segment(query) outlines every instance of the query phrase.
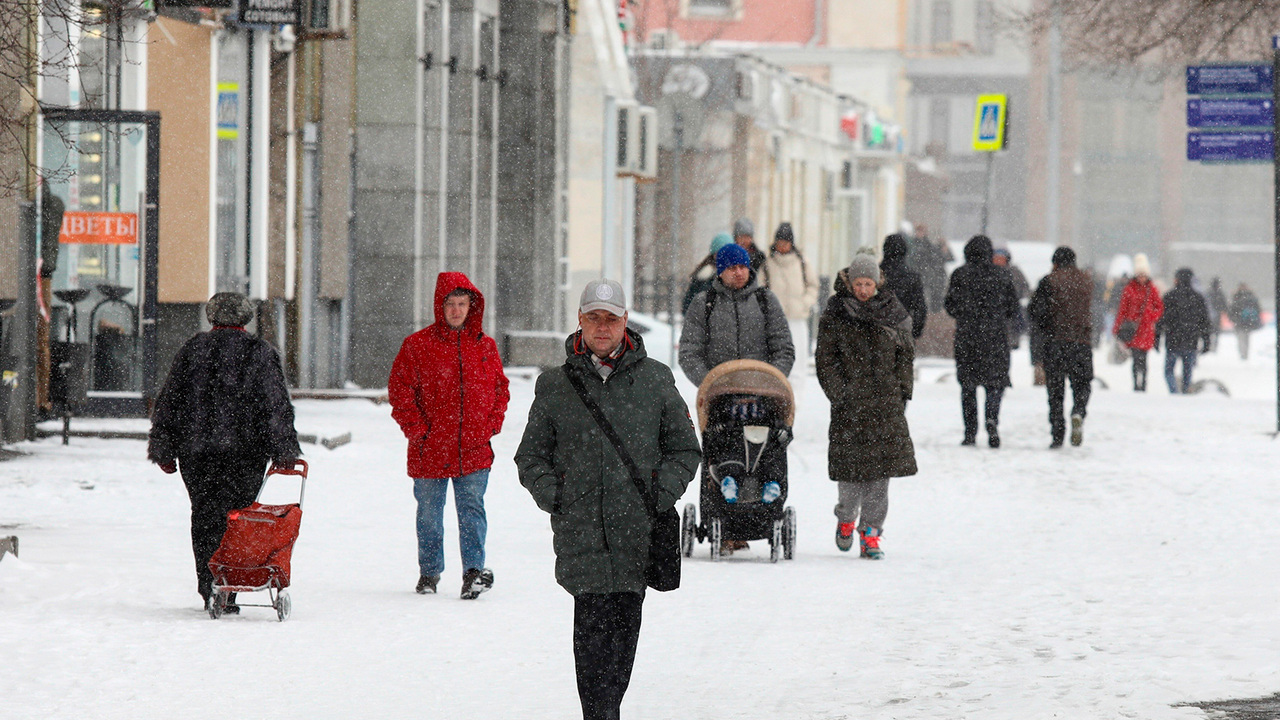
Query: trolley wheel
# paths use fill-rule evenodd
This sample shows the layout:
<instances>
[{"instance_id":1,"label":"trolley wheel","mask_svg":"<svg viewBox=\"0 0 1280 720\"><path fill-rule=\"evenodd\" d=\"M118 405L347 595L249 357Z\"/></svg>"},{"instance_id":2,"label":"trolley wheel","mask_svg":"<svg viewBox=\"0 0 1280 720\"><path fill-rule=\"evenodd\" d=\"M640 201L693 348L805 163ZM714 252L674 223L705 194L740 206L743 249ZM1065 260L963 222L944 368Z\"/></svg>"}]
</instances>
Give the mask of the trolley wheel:
<instances>
[{"instance_id":1,"label":"trolley wheel","mask_svg":"<svg viewBox=\"0 0 1280 720\"><path fill-rule=\"evenodd\" d=\"M710 560L714 562L721 560L721 549L723 537L722 520L719 518L713 518L709 521L708 536L708 541L710 545Z\"/></svg>"},{"instance_id":2,"label":"trolley wheel","mask_svg":"<svg viewBox=\"0 0 1280 720\"><path fill-rule=\"evenodd\" d=\"M687 558L692 556L694 545L696 524L696 507L691 503L687 503L683 510L681 526L681 540L680 545L682 555Z\"/></svg>"},{"instance_id":3,"label":"trolley wheel","mask_svg":"<svg viewBox=\"0 0 1280 720\"><path fill-rule=\"evenodd\" d=\"M219 590L213 593L210 599L208 610L210 617L216 620L220 618L223 614L226 603L228 599L228 592Z\"/></svg>"},{"instance_id":4,"label":"trolley wheel","mask_svg":"<svg viewBox=\"0 0 1280 720\"><path fill-rule=\"evenodd\" d=\"M796 513L793 507L788 506L785 510L783 522L783 556L785 560L790 560L794 559L795 551L797 524Z\"/></svg>"},{"instance_id":5,"label":"trolley wheel","mask_svg":"<svg viewBox=\"0 0 1280 720\"><path fill-rule=\"evenodd\" d=\"M784 522L781 518L773 521L772 525L770 541L770 562L775 563L779 560L783 552L784 542Z\"/></svg>"},{"instance_id":6,"label":"trolley wheel","mask_svg":"<svg viewBox=\"0 0 1280 720\"><path fill-rule=\"evenodd\" d=\"M286 590L281 590L277 596L275 604L279 621L282 622L289 617L291 610L291 601L290 596Z\"/></svg>"}]
</instances>

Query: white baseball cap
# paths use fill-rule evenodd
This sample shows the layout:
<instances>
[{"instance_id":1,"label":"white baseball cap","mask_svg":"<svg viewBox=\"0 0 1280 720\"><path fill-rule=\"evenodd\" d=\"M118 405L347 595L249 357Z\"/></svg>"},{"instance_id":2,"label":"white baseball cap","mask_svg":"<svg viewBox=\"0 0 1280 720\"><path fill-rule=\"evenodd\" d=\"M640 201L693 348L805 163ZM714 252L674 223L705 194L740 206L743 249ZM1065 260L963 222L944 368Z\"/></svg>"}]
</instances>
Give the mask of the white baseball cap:
<instances>
[{"instance_id":1,"label":"white baseball cap","mask_svg":"<svg viewBox=\"0 0 1280 720\"><path fill-rule=\"evenodd\" d=\"M584 314L596 310L605 310L619 316L626 314L626 300L622 286L616 281L603 279L588 283L581 296L579 311Z\"/></svg>"}]
</instances>

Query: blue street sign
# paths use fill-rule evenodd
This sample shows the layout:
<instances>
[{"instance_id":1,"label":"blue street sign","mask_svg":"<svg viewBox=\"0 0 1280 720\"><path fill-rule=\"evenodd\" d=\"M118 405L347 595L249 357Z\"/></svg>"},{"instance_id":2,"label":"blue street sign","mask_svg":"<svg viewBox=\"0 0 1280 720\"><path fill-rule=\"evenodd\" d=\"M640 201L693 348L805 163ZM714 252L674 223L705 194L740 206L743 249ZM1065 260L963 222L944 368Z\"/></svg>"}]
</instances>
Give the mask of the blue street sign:
<instances>
[{"instance_id":1,"label":"blue street sign","mask_svg":"<svg viewBox=\"0 0 1280 720\"><path fill-rule=\"evenodd\" d=\"M1254 132L1189 132L1187 136L1187 159L1195 161L1269 161L1273 160L1274 133L1270 130Z\"/></svg>"},{"instance_id":2,"label":"blue street sign","mask_svg":"<svg viewBox=\"0 0 1280 720\"><path fill-rule=\"evenodd\" d=\"M1187 66L1186 71L1186 90L1189 95L1210 94L1271 94L1273 90L1273 69L1271 65L1251 64L1237 64L1233 65L1219 65Z\"/></svg>"},{"instance_id":3,"label":"blue street sign","mask_svg":"<svg viewBox=\"0 0 1280 720\"><path fill-rule=\"evenodd\" d=\"M1269 127L1274 126L1274 110L1272 98L1189 98L1187 102L1187 126L1192 127L1220 127L1224 128Z\"/></svg>"}]
</instances>

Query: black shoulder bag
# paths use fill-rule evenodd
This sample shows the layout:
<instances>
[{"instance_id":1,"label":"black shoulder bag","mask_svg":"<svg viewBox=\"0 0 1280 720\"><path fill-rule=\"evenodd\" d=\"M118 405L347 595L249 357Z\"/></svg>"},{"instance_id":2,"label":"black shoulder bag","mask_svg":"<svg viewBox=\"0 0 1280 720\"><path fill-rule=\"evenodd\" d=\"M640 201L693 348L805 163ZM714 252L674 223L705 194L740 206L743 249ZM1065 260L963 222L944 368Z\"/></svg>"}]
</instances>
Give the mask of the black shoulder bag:
<instances>
[{"instance_id":1,"label":"black shoulder bag","mask_svg":"<svg viewBox=\"0 0 1280 720\"><path fill-rule=\"evenodd\" d=\"M678 589L680 582L681 563L679 549L680 517L674 507L656 513L650 494L646 492L644 482L641 478L639 469L614 429L586 388L567 363L562 370L593 418L625 464L651 520L651 532L648 561L645 573L646 586L662 592ZM654 480L657 474L654 470Z\"/></svg>"}]
</instances>

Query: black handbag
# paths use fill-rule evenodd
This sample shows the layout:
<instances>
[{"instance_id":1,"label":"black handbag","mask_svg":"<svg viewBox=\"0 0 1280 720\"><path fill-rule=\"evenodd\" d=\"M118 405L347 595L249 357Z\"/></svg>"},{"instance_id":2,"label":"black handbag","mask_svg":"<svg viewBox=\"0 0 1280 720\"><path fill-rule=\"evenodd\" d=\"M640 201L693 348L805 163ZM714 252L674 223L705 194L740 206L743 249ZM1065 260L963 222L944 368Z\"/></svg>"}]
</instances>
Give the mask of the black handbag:
<instances>
[{"instance_id":1,"label":"black handbag","mask_svg":"<svg viewBox=\"0 0 1280 720\"><path fill-rule=\"evenodd\" d=\"M1136 336L1138 328L1138 323L1131 320L1127 320L1122 322L1116 334L1117 339L1126 344L1131 343Z\"/></svg>"},{"instance_id":2,"label":"black handbag","mask_svg":"<svg viewBox=\"0 0 1280 720\"><path fill-rule=\"evenodd\" d=\"M661 512L654 512L654 502L647 492L638 467L628 452L614 429L586 388L567 363L563 369L567 378L599 427L628 468L633 481L651 520L651 532L648 561L645 572L645 582L648 587L661 592L677 589L680 583L681 561L679 549L681 519L674 507ZM657 473L655 469L652 480L656 480Z\"/></svg>"}]
</instances>

